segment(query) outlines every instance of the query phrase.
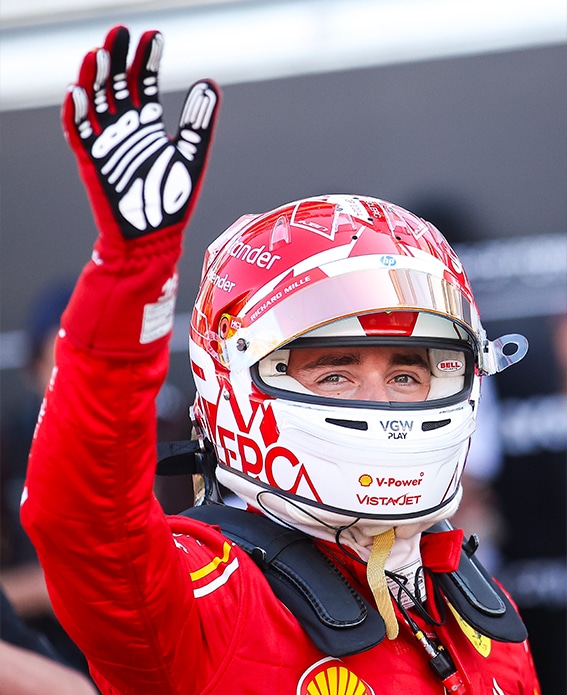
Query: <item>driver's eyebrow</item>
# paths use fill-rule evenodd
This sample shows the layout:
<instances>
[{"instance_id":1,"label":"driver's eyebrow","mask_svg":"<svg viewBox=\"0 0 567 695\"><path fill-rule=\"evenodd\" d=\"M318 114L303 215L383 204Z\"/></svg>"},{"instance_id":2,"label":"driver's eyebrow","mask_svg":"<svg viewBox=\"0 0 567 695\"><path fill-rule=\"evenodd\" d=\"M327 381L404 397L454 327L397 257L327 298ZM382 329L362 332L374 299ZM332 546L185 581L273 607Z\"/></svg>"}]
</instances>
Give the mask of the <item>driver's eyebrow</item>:
<instances>
[{"instance_id":1,"label":"driver's eyebrow","mask_svg":"<svg viewBox=\"0 0 567 695\"><path fill-rule=\"evenodd\" d=\"M405 352L401 353L393 353L390 359L389 363L391 367L402 366L409 366L422 367L428 371L430 371L430 366L424 357L418 353L410 353Z\"/></svg>"},{"instance_id":2,"label":"driver's eyebrow","mask_svg":"<svg viewBox=\"0 0 567 695\"><path fill-rule=\"evenodd\" d=\"M340 353L324 353L313 360L305 364L298 367L298 371L304 371L313 370L321 367L334 366L346 366L360 363L360 353L356 352Z\"/></svg>"}]
</instances>

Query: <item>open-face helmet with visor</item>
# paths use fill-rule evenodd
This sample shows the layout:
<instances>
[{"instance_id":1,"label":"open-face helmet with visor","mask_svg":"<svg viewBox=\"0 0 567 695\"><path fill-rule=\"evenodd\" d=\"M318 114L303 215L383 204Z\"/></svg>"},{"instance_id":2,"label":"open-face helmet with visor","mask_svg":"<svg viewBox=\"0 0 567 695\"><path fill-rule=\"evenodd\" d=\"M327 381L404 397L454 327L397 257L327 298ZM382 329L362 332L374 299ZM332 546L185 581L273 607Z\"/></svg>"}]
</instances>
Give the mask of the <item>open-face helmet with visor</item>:
<instances>
[{"instance_id":1,"label":"open-face helmet with visor","mask_svg":"<svg viewBox=\"0 0 567 695\"><path fill-rule=\"evenodd\" d=\"M468 279L453 249L434 226L390 202L362 196L332 195L296 201L266 213L242 217L208 248L191 324L190 359L197 392L193 415L204 437L212 443L218 460L217 479L251 506L283 522L326 540L340 533L352 546L391 527L424 527L453 513L460 501L462 473L477 414L481 376L494 373L521 359L528 348L524 337L515 335L489 342L481 324ZM359 373L368 355L382 354L389 391L377 397L359 385Z\"/></svg>"}]
</instances>

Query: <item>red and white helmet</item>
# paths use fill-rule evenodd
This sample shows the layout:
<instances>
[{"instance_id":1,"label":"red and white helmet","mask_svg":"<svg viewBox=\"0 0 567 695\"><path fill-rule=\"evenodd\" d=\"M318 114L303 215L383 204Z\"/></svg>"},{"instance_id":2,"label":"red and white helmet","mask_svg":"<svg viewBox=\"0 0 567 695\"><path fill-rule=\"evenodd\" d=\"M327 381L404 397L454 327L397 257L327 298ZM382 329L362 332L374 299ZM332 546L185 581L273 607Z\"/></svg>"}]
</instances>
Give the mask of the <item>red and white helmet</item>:
<instances>
[{"instance_id":1,"label":"red and white helmet","mask_svg":"<svg viewBox=\"0 0 567 695\"><path fill-rule=\"evenodd\" d=\"M528 342L517 334L489 342L482 327L469 283L455 252L434 226L392 203L364 196L330 195L296 201L261 215L244 215L211 244L207 252L190 330L190 360L197 391L193 415L204 436L213 443L218 461L217 479L250 505L283 522L326 540L338 537L353 547L389 527L423 528L455 511L461 496L460 482L476 417L482 374L493 374L524 357ZM341 400L313 394L286 373L290 350L308 346L385 345L426 347L432 382L426 401L408 403Z\"/></svg>"}]
</instances>

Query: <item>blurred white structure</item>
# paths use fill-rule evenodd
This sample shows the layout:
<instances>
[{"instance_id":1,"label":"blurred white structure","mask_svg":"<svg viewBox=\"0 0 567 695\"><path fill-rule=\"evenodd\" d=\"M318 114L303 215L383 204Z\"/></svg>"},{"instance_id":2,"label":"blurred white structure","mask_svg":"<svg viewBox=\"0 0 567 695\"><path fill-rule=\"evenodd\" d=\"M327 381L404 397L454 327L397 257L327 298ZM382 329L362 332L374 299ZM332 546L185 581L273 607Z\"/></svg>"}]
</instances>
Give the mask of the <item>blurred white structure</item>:
<instances>
[{"instance_id":1,"label":"blurred white structure","mask_svg":"<svg viewBox=\"0 0 567 695\"><path fill-rule=\"evenodd\" d=\"M567 4L562 0L540 0L536 3L513 0L478 0L469 3L452 0L259 0L255 2L238 0L41 0L2 0L0 7L0 109L5 110L58 104L87 46L99 45L107 30L116 23L127 24L135 36L149 28L159 28L166 37L162 85L163 91L185 89L191 78L208 75L225 84L328 71L562 43L567 39Z\"/></svg>"}]
</instances>

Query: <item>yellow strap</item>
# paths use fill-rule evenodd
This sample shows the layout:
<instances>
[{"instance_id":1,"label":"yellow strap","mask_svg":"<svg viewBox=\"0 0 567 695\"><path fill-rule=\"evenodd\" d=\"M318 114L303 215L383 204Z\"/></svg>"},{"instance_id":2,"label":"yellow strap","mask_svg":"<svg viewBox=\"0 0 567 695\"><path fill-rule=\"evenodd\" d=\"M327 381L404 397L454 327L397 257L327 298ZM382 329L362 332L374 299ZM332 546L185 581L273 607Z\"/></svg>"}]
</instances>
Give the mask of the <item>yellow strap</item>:
<instances>
[{"instance_id":1,"label":"yellow strap","mask_svg":"<svg viewBox=\"0 0 567 695\"><path fill-rule=\"evenodd\" d=\"M374 537L373 545L367 566L367 579L375 600L377 608L385 623L387 637L391 640L395 639L398 635L399 627L390 596L385 574L385 563L390 554L395 538L395 533L393 528L383 533Z\"/></svg>"}]
</instances>

